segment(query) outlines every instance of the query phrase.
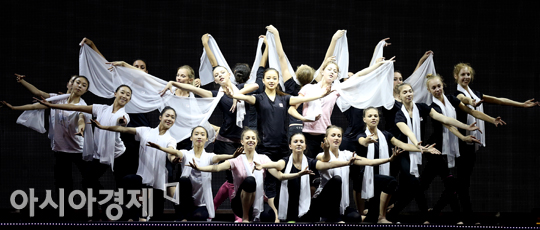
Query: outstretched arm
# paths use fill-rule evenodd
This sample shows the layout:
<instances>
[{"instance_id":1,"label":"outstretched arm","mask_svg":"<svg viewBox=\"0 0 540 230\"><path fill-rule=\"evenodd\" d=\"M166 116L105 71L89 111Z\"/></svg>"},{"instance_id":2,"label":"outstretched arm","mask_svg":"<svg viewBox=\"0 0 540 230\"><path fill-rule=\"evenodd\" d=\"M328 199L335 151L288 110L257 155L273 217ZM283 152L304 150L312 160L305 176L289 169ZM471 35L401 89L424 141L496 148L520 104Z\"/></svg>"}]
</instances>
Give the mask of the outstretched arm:
<instances>
[{"instance_id":1,"label":"outstretched arm","mask_svg":"<svg viewBox=\"0 0 540 230\"><path fill-rule=\"evenodd\" d=\"M306 166L306 168L299 172L295 173L282 173L282 172L277 170L274 168L269 168L268 171L271 174L277 179L281 181L286 180L294 179L296 178L307 174L314 175L313 171L308 169L308 166Z\"/></svg>"},{"instance_id":2,"label":"outstretched arm","mask_svg":"<svg viewBox=\"0 0 540 230\"><path fill-rule=\"evenodd\" d=\"M434 147L435 144L428 146L416 146L411 144L405 143L401 141L394 137L392 137L391 141L392 145L393 145L404 151L415 152L419 152L417 151L424 152L428 152L432 154L441 154L440 151L435 148Z\"/></svg>"},{"instance_id":3,"label":"outstretched arm","mask_svg":"<svg viewBox=\"0 0 540 230\"><path fill-rule=\"evenodd\" d=\"M237 149L236 150L232 155L224 154L216 155L212 158L212 162L215 163L219 163L219 162L234 158L235 158L241 154L242 154L244 150L243 146L242 146Z\"/></svg>"},{"instance_id":4,"label":"outstretched arm","mask_svg":"<svg viewBox=\"0 0 540 230\"><path fill-rule=\"evenodd\" d=\"M174 95L174 92L172 88L172 86L174 86L178 88L192 92L204 98L206 98L213 97L212 92L208 90L191 85L192 84L181 83L173 81L169 81L166 86L159 94L164 95L167 90L170 90Z\"/></svg>"},{"instance_id":5,"label":"outstretched arm","mask_svg":"<svg viewBox=\"0 0 540 230\"><path fill-rule=\"evenodd\" d=\"M25 75L14 74L16 75L17 82L24 86L26 88L33 94L38 97L49 98L50 96L50 94L40 90L38 88L24 80L25 76Z\"/></svg>"},{"instance_id":6,"label":"outstretched arm","mask_svg":"<svg viewBox=\"0 0 540 230\"><path fill-rule=\"evenodd\" d=\"M98 121L91 119L92 122L100 129L111 131L115 132L126 133L134 135L136 134L136 128L131 127L117 126L105 126L101 125Z\"/></svg>"},{"instance_id":7,"label":"outstretched arm","mask_svg":"<svg viewBox=\"0 0 540 230\"><path fill-rule=\"evenodd\" d=\"M1 101L1 103L12 110L24 111L29 110L47 109L48 107L39 103L23 105L21 106L13 106L5 101Z\"/></svg>"},{"instance_id":8,"label":"outstretched arm","mask_svg":"<svg viewBox=\"0 0 540 230\"><path fill-rule=\"evenodd\" d=\"M465 136L461 134L456 127L443 124L446 128L461 140L468 143L476 143L481 144L481 143L476 137L471 135Z\"/></svg>"},{"instance_id":9,"label":"outstretched arm","mask_svg":"<svg viewBox=\"0 0 540 230\"><path fill-rule=\"evenodd\" d=\"M321 147L323 150L323 155L317 155L316 159L322 162L329 162L331 158L330 154L330 145L327 139L325 137L322 144L321 142Z\"/></svg>"},{"instance_id":10,"label":"outstretched arm","mask_svg":"<svg viewBox=\"0 0 540 230\"><path fill-rule=\"evenodd\" d=\"M487 103L502 105L511 106L517 107L528 108L536 106L540 106L540 103L534 101L534 98L526 101L524 102L520 102L514 101L510 99L504 98L500 98L492 96L486 95L484 94L482 99Z\"/></svg>"},{"instance_id":11,"label":"outstretched arm","mask_svg":"<svg viewBox=\"0 0 540 230\"><path fill-rule=\"evenodd\" d=\"M38 101L41 104L47 107L57 109L73 111L86 112L84 113L92 114L92 110L93 106L91 105L84 105L64 104L55 104L51 103L43 98L39 99L34 97L34 99Z\"/></svg>"},{"instance_id":12,"label":"outstretched arm","mask_svg":"<svg viewBox=\"0 0 540 230\"><path fill-rule=\"evenodd\" d=\"M256 162L253 164L255 164L255 168L256 170L269 169L275 169L279 171L283 170L284 169L286 165L284 160L279 160L276 162L272 161L262 164L260 164Z\"/></svg>"},{"instance_id":13,"label":"outstretched arm","mask_svg":"<svg viewBox=\"0 0 540 230\"><path fill-rule=\"evenodd\" d=\"M217 165L199 166L196 163L194 158L192 162L189 162L189 166L196 170L202 171L205 172L218 172L226 170L231 168L230 162L227 160Z\"/></svg>"},{"instance_id":14,"label":"outstretched arm","mask_svg":"<svg viewBox=\"0 0 540 230\"><path fill-rule=\"evenodd\" d=\"M496 126L501 125L506 125L506 124L500 117L494 118L484 113L470 108L464 104L462 103L460 103L459 108L467 113L472 115L473 116L478 119L480 119L493 124Z\"/></svg>"},{"instance_id":15,"label":"outstretched arm","mask_svg":"<svg viewBox=\"0 0 540 230\"><path fill-rule=\"evenodd\" d=\"M218 65L217 60L214 55L210 48L208 43L209 39L209 34L204 34L201 39L205 50L209 60L212 66L213 67L219 66Z\"/></svg>"},{"instance_id":16,"label":"outstretched arm","mask_svg":"<svg viewBox=\"0 0 540 230\"><path fill-rule=\"evenodd\" d=\"M382 65L389 62L395 62L395 57L392 57L392 58L388 60L384 60L384 57L382 57L377 60L376 64L373 65L363 69L364 70L359 71L352 76L351 77L351 78L356 77L361 77L366 75L370 73L378 68Z\"/></svg>"},{"instance_id":17,"label":"outstretched arm","mask_svg":"<svg viewBox=\"0 0 540 230\"><path fill-rule=\"evenodd\" d=\"M294 106L295 105L306 102L312 101L317 99L322 98L330 94L332 91L330 86L327 86L326 88L320 95L316 96L304 97L306 96L294 96L290 97L289 104Z\"/></svg>"},{"instance_id":18,"label":"outstretched arm","mask_svg":"<svg viewBox=\"0 0 540 230\"><path fill-rule=\"evenodd\" d=\"M474 124L470 125L468 125L463 123L453 118L445 116L439 113L434 109L432 108L430 111L429 115L434 119L444 124L453 126L466 130L472 131L480 129Z\"/></svg>"},{"instance_id":19,"label":"outstretched arm","mask_svg":"<svg viewBox=\"0 0 540 230\"><path fill-rule=\"evenodd\" d=\"M459 94L455 97L458 98L463 104L468 105L470 105L474 107L476 107L480 105L484 101L483 99L477 102L476 101L476 100L465 96L464 94Z\"/></svg>"}]
</instances>

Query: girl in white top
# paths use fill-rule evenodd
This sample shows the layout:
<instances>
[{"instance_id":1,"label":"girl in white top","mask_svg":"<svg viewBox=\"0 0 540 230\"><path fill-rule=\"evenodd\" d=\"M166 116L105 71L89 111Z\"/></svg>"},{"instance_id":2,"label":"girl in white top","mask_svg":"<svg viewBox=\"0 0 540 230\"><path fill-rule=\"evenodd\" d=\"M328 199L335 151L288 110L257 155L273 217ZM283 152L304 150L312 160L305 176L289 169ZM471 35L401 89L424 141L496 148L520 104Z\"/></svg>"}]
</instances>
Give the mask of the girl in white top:
<instances>
[{"instance_id":1,"label":"girl in white top","mask_svg":"<svg viewBox=\"0 0 540 230\"><path fill-rule=\"evenodd\" d=\"M160 216L163 212L163 196L167 182L166 153L155 148L157 146L167 146L165 148L175 150L177 141L170 135L169 129L174 125L176 117L176 111L170 107L165 107L161 112L159 118L160 122L157 128L143 127L137 127L109 126L101 125L99 121L92 120L96 125L97 128L114 132L131 134L135 136L135 140L139 141L140 145L139 150L139 166L135 175L128 175L123 178L127 189L139 189L145 186L160 190L158 191L154 190L153 210L154 216ZM169 157L169 160L173 160L174 157ZM145 221L142 218L140 220Z\"/></svg>"}]
</instances>

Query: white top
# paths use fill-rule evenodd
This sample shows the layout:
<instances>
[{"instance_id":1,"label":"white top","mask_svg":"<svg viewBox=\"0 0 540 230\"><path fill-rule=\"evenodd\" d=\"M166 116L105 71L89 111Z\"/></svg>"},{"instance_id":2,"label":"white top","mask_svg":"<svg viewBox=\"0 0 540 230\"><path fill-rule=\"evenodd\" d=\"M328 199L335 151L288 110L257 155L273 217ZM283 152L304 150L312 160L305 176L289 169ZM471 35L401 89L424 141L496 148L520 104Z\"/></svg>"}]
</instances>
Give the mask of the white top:
<instances>
[{"instance_id":1,"label":"white top","mask_svg":"<svg viewBox=\"0 0 540 230\"><path fill-rule=\"evenodd\" d=\"M195 154L193 150L181 150L184 154L183 153L182 166L182 173L181 177L189 177L192 187L191 193L194 200L194 205L199 207L202 206L206 206L209 214L209 218L214 218L215 214L211 184L212 174L211 172L202 172L198 170L194 170L189 166L189 162L195 161L198 166L205 166L214 165L212 159L217 154L211 153L207 153L204 148L200 158L195 157Z\"/></svg>"},{"instance_id":2,"label":"white top","mask_svg":"<svg viewBox=\"0 0 540 230\"><path fill-rule=\"evenodd\" d=\"M51 119L49 122L52 124L49 126L54 128L49 130L49 137L51 137L51 147L53 151L72 153L82 153L83 151L84 137L74 134L78 133L78 125L79 115L82 112L75 111L71 111L55 109L51 109ZM68 98L57 101L53 101L52 103L57 104L68 104ZM85 101L81 98L79 102L73 105L86 105Z\"/></svg>"},{"instance_id":3,"label":"white top","mask_svg":"<svg viewBox=\"0 0 540 230\"><path fill-rule=\"evenodd\" d=\"M149 142L152 142L157 144L166 148L172 147L176 149L177 142L170 134L168 130L164 135L159 135L159 128L139 127L136 130L135 140L140 141L139 152L139 166L137 171L137 175L141 176L143 184L147 185L160 190L165 191L165 185L167 182L167 174L166 163L167 153L157 149L145 145Z\"/></svg>"},{"instance_id":4,"label":"white top","mask_svg":"<svg viewBox=\"0 0 540 230\"><path fill-rule=\"evenodd\" d=\"M315 199L319 195L326 184L333 176L338 175L342 178L342 195L340 205L340 212L343 216L345 210L349 205L349 166L334 168L326 170L319 170L320 175L321 177L321 181L314 195ZM334 154L330 152L330 156L331 158L329 162L336 161L348 161L353 157L353 152L346 150L339 150L339 156L336 158ZM325 153L320 153L317 155L322 155Z\"/></svg>"}]
</instances>

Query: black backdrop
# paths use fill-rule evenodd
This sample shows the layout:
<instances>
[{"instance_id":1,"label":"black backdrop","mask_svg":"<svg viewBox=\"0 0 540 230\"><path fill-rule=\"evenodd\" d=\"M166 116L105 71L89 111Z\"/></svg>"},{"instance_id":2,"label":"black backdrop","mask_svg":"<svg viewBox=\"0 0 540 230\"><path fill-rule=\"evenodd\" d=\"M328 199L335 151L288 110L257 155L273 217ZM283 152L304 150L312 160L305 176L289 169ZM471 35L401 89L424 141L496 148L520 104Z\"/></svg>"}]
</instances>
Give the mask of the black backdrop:
<instances>
[{"instance_id":1,"label":"black backdrop","mask_svg":"<svg viewBox=\"0 0 540 230\"><path fill-rule=\"evenodd\" d=\"M321 63L332 36L337 29L346 29L349 43L350 61L349 69L354 72L368 66L375 45L383 38L390 37L391 46L384 49L386 58L396 56L395 68L403 73L404 77L409 76L425 51L433 50L437 72L446 78L447 93L453 93L456 87L452 77L453 65L462 62L470 62L478 73L471 87L486 94L521 101L540 96L537 89L540 75L538 68L539 35L537 11L525 1L502 2L498 1L269 1L81 1L60 2L4 1L0 10L2 30L1 42L0 99L16 105L31 103L32 95L15 81L14 73L25 74L29 82L46 92L65 91L65 85L70 75L78 73L78 44L84 36L92 39L108 60L124 60L131 63L136 58L146 59L150 74L168 80L174 80L177 67L186 64L198 69L202 48L200 37L205 33L213 34L230 65L239 62L253 63L258 36L266 32L265 26L272 24L279 30L286 53L293 66L308 64L316 68ZM473 174L471 194L475 212L528 212L535 207L540 207L540 159L536 144L536 130L540 129L537 119L540 108L525 109L486 104L485 113L501 117L509 124L504 127L487 126L487 147L479 152L477 165ZM43 200L45 189L54 189L52 168L53 157L47 136L14 123L20 113L3 108L0 112L0 209L11 208L9 198L13 190L35 188L38 197ZM440 193L442 185L437 179L428 193L428 199L435 200ZM89 93L83 96L88 103L112 103L107 99L101 99ZM333 123L345 127L347 122L338 110L334 110ZM214 176L214 191L223 182L222 174ZM107 188L112 186L112 174L108 173L103 180ZM211 123L219 124L221 112L216 112ZM413 204L409 210L417 210Z\"/></svg>"}]
</instances>

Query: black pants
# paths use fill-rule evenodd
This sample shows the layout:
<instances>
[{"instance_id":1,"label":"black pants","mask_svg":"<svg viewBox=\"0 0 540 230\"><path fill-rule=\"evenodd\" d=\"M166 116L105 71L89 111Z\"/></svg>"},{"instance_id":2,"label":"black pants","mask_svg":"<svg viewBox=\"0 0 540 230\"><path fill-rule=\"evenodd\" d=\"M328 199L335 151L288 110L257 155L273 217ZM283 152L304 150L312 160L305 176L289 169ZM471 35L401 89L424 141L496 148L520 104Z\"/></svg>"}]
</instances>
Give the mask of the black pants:
<instances>
[{"instance_id":1,"label":"black pants","mask_svg":"<svg viewBox=\"0 0 540 230\"><path fill-rule=\"evenodd\" d=\"M381 175L377 174L378 175L374 175L374 197L370 199L367 204L367 208L369 211L366 217L365 222L377 222L378 218L380 203L380 194L383 192L387 194L392 195L396 192L398 184L396 179L394 177L390 176ZM374 166L377 167L379 166Z\"/></svg>"},{"instance_id":2,"label":"black pants","mask_svg":"<svg viewBox=\"0 0 540 230\"><path fill-rule=\"evenodd\" d=\"M399 186L397 190L396 195L391 199L394 204L394 208L387 214L387 218L390 220L397 217L398 214L409 205L409 203L413 200L420 190L420 180L410 173L410 163L409 152L404 152L399 155L399 157L391 163L391 175L398 178L398 182Z\"/></svg>"},{"instance_id":3,"label":"black pants","mask_svg":"<svg viewBox=\"0 0 540 230\"><path fill-rule=\"evenodd\" d=\"M307 133L303 133L306 139L306 156L311 157L309 158L314 158L320 153L323 151L321 147L321 143L323 142L325 135L323 134L318 135L314 135Z\"/></svg>"},{"instance_id":4,"label":"black pants","mask_svg":"<svg viewBox=\"0 0 540 230\"><path fill-rule=\"evenodd\" d=\"M461 217L464 222L474 221L474 217L473 213L471 200L470 195L470 182L473 171L476 161L476 151L474 145L469 145L460 142L460 157L456 158L457 185L457 192L459 200L462 210Z\"/></svg>"},{"instance_id":5,"label":"black pants","mask_svg":"<svg viewBox=\"0 0 540 230\"><path fill-rule=\"evenodd\" d=\"M265 147L261 145L260 144L257 148L257 153L266 155L273 161L277 161L289 156L291 154L288 150L288 145L284 142L281 147ZM279 184L279 180L278 180L272 175L268 173L266 175L264 187L265 193L268 198L272 198L276 197L277 193L277 185Z\"/></svg>"},{"instance_id":6,"label":"black pants","mask_svg":"<svg viewBox=\"0 0 540 230\"><path fill-rule=\"evenodd\" d=\"M352 222L361 222L361 217L358 212L353 209L348 207L343 216L340 212L340 205L342 197L342 178L339 176L333 176L325 185L322 190L316 198L312 199L312 202L310 212L313 211L313 214L309 213L309 215L313 215L317 219L319 219L325 222L337 222L341 221Z\"/></svg>"},{"instance_id":7,"label":"black pants","mask_svg":"<svg viewBox=\"0 0 540 230\"><path fill-rule=\"evenodd\" d=\"M164 203L164 191L159 189L152 189L152 210L153 214L150 219L152 221L163 221ZM124 197L125 199L124 204L125 206L131 197L132 196L127 194L127 190L140 190L144 188L153 188L143 184L141 176L135 174L131 174L123 177L123 184L125 191ZM143 217L142 214L142 206L139 208L133 205L128 209L126 209L126 213L123 215L127 217L127 219L131 219L138 222L139 217Z\"/></svg>"},{"instance_id":8,"label":"black pants","mask_svg":"<svg viewBox=\"0 0 540 230\"><path fill-rule=\"evenodd\" d=\"M241 195L242 191L249 193L256 192L256 181L253 175L245 178L236 192L235 196L231 202L231 206L233 211L236 216L243 217L243 211ZM260 222L275 222L275 214L273 210L269 205L265 203L264 207L264 211L260 215ZM253 220L253 204L249 211L249 220Z\"/></svg>"},{"instance_id":9,"label":"black pants","mask_svg":"<svg viewBox=\"0 0 540 230\"><path fill-rule=\"evenodd\" d=\"M195 206L194 201L192 194L192 187L191 180L187 177L182 177L179 179L180 187L180 202L179 209L176 209L177 220L181 220L185 219L191 221L205 221L209 218L209 214L206 206Z\"/></svg>"},{"instance_id":10,"label":"black pants","mask_svg":"<svg viewBox=\"0 0 540 230\"><path fill-rule=\"evenodd\" d=\"M82 159L82 153L74 153L58 152L54 152L55 159L54 170L54 182L57 193L59 196L59 189L64 189L64 202L67 203L67 198L72 191L73 191L74 185L72 173L72 167L74 163L84 179L85 176L87 163ZM73 218L74 211L69 204L64 214L65 218ZM61 197L57 197L56 201L59 202L60 198Z\"/></svg>"}]
</instances>

